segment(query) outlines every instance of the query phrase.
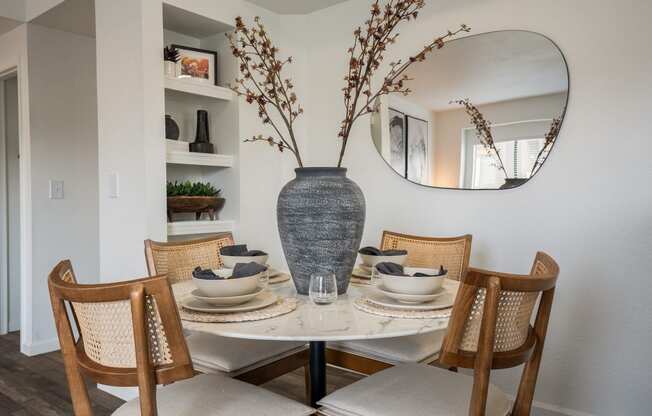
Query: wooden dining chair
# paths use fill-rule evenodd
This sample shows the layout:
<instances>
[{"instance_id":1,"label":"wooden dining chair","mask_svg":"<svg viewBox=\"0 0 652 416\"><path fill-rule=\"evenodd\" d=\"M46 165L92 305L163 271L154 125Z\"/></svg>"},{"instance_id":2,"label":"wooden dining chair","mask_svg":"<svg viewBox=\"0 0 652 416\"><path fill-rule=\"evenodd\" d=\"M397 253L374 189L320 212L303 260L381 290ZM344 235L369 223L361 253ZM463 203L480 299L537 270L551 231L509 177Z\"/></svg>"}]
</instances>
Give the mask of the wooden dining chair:
<instances>
[{"instance_id":1,"label":"wooden dining chair","mask_svg":"<svg viewBox=\"0 0 652 416\"><path fill-rule=\"evenodd\" d=\"M125 387L138 387L139 398L126 403L114 412L113 416L172 416L197 414L216 416L255 414L309 415L315 411L303 405L244 382L215 374L195 376L189 353L182 331L179 315L167 277L161 276L109 284L78 285L71 264L67 260L59 263L49 275L48 283L53 311L75 416L91 416L93 411L83 376L105 385ZM67 308L69 307L80 337L75 339ZM166 386L157 389L157 384Z\"/></svg>"},{"instance_id":2,"label":"wooden dining chair","mask_svg":"<svg viewBox=\"0 0 652 416\"><path fill-rule=\"evenodd\" d=\"M351 341L331 343L327 351L327 359L329 364L367 375L383 370L399 363L410 362L437 363L438 356L444 336L444 330L430 333L390 339ZM412 236L388 231L384 231L380 245L382 250L395 249L403 249L408 251L406 265L416 267L439 268L442 264L448 271L448 278L459 281L463 279L468 267L471 250L472 235L445 238Z\"/></svg>"},{"instance_id":3,"label":"wooden dining chair","mask_svg":"<svg viewBox=\"0 0 652 416\"><path fill-rule=\"evenodd\" d=\"M559 269L552 257L540 252L536 256L530 275L517 275L470 269L458 292L439 360L444 364L473 370L473 377L417 363L402 364L377 373L332 394L321 401L320 414L328 416L356 415L361 416L391 416L409 414L491 416L524 416L530 414L550 316ZM491 370L520 366L524 366L515 401L512 406L509 397L490 383ZM530 323L537 300L539 304L534 325Z\"/></svg>"},{"instance_id":4,"label":"wooden dining chair","mask_svg":"<svg viewBox=\"0 0 652 416\"><path fill-rule=\"evenodd\" d=\"M235 339L202 333L192 333L186 339L195 369L204 373L222 373L255 384L261 384L302 367L308 372L308 353L306 344L302 342L284 342ZM212 237L179 242L157 242L150 240L145 240L145 254L149 276L166 274L171 285L191 281L192 271L198 266L205 268L218 268L223 265L219 252L220 248L235 244L232 233L224 233Z\"/></svg>"}]
</instances>

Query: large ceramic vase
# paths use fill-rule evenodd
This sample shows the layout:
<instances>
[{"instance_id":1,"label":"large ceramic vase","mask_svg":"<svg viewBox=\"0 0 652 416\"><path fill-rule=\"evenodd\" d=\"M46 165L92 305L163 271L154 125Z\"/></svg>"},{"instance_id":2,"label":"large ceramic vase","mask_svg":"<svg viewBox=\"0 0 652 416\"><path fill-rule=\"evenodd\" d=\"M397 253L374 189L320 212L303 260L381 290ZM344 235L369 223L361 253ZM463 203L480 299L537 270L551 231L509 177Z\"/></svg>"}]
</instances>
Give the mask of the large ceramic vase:
<instances>
[{"instance_id":1,"label":"large ceramic vase","mask_svg":"<svg viewBox=\"0 0 652 416\"><path fill-rule=\"evenodd\" d=\"M363 193L355 183L346 177L347 170L343 168L315 168L295 168L296 178L286 184L279 195L277 205L278 227L283 248L293 281L299 294L308 294L311 274L329 272L335 274L339 294L344 294L347 290L361 240L365 218L365 201Z\"/></svg>"}]
</instances>

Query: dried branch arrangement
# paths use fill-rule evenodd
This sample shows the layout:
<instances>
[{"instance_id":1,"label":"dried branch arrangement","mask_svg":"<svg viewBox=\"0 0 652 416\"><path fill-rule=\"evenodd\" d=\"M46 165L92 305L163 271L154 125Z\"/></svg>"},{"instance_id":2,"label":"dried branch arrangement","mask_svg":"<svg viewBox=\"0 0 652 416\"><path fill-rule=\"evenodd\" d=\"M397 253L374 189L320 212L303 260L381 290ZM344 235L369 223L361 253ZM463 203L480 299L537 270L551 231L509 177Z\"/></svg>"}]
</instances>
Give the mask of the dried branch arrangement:
<instances>
[{"instance_id":1,"label":"dried branch arrangement","mask_svg":"<svg viewBox=\"0 0 652 416\"><path fill-rule=\"evenodd\" d=\"M416 19L419 11L425 4L425 0L389 0L382 8L379 0L375 0L371 8L371 15L362 27L355 29L353 46L348 49L349 65L344 93L345 117L340 126L339 136L342 141L337 167L341 166L352 127L359 118L372 112L375 100L384 95L395 93L407 95L411 92L405 84L409 79L405 72L413 63L424 61L429 53L442 48L446 42L461 32L467 32L471 29L464 25L435 39L405 61L400 60L390 63L391 68L376 91L372 87L373 77L383 61L388 45L394 44L398 36L396 30L400 23ZM257 16L253 27L247 27L241 17L237 17L235 33L228 35L232 53L239 61L241 78L237 78L231 89L239 96L245 97L247 102L258 107L258 114L263 123L270 125L275 132L275 136L258 135L244 141L251 142L265 142L282 152L288 149L295 157L299 166L303 164L294 131L294 123L303 112L303 108L299 105L291 79L283 76L283 71L293 58L282 59L278 57L279 50L272 42L265 28Z\"/></svg>"},{"instance_id":2,"label":"dried branch arrangement","mask_svg":"<svg viewBox=\"0 0 652 416\"><path fill-rule=\"evenodd\" d=\"M485 119L483 115L476 106L472 104L468 98L467 99L451 101L451 104L455 103L463 106L466 112L469 116L471 122L474 126L476 131L476 135L480 142L488 153L494 152L498 163L497 166L505 174L505 178L510 178L505 168L499 151L495 145L491 130L491 123Z\"/></svg>"},{"instance_id":3,"label":"dried branch arrangement","mask_svg":"<svg viewBox=\"0 0 652 416\"><path fill-rule=\"evenodd\" d=\"M530 178L534 175L543 164L547 156L559 133L561 126L561 117L559 118L554 118L552 122L549 130L545 137L544 145L537 155L535 162L530 173Z\"/></svg>"},{"instance_id":4,"label":"dried branch arrangement","mask_svg":"<svg viewBox=\"0 0 652 416\"><path fill-rule=\"evenodd\" d=\"M379 88L374 90L372 86L372 79L383 61L388 46L395 43L399 34L395 32L400 23L416 19L420 9L424 7L426 0L391 0L383 7L379 6L381 1L377 0L372 4L370 17L366 20L364 26L355 29L353 46L348 49L349 59L348 72L344 79L347 85L343 88L344 95L345 117L341 124L338 136L342 139L338 165L341 166L352 127L359 118L373 111L373 104L380 96L395 93L407 95L412 91L404 85L409 79L405 72L413 63L424 61L429 53L444 47L445 43L461 32L467 32L471 29L463 24L455 31L449 31L445 34L436 38L404 62L400 60L390 63L390 69Z\"/></svg>"},{"instance_id":5,"label":"dried branch arrangement","mask_svg":"<svg viewBox=\"0 0 652 416\"><path fill-rule=\"evenodd\" d=\"M295 156L299 167L304 167L294 131L294 124L304 110L299 104L291 79L283 76L283 70L287 64L292 63L292 56L285 59L279 58L279 50L272 42L259 17L255 17L255 24L250 29L246 26L241 18L237 16L235 32L227 34L233 55L239 60L241 77L235 80L235 85L231 85L231 89L239 96L245 97L246 101L258 107L258 115L264 124L270 125L277 137L258 135L246 140L248 142L262 142L266 143L282 152L288 150ZM278 117L274 118L272 112Z\"/></svg>"}]
</instances>

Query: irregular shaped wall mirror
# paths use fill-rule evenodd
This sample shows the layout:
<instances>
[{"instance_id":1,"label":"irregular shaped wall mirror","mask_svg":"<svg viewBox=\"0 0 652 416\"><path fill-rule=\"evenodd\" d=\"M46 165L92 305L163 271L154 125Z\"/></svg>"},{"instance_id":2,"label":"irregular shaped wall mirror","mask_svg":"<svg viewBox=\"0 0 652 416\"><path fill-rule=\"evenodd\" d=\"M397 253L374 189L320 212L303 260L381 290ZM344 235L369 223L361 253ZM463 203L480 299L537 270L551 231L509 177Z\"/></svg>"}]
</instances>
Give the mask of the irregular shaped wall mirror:
<instances>
[{"instance_id":1,"label":"irregular shaped wall mirror","mask_svg":"<svg viewBox=\"0 0 652 416\"><path fill-rule=\"evenodd\" d=\"M382 97L376 104L371 119L372 139L381 156L396 173L415 183L433 187L467 189L503 189L519 186L539 171L554 145L567 106L569 83L566 62L560 50L550 39L534 32L509 30L475 35L452 41L422 62L413 65L407 74L412 80L408 83L411 93L407 96L395 94Z\"/></svg>"}]
</instances>

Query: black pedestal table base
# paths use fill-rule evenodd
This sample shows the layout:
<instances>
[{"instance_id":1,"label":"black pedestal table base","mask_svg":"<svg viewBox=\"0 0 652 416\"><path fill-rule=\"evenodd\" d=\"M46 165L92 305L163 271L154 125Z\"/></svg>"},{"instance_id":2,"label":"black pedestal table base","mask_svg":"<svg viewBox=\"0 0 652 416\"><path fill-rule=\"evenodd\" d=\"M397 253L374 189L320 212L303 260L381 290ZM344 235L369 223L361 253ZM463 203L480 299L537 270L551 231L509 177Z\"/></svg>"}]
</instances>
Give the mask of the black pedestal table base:
<instances>
[{"instance_id":1,"label":"black pedestal table base","mask_svg":"<svg viewBox=\"0 0 652 416\"><path fill-rule=\"evenodd\" d=\"M310 379L310 403L312 407L316 407L316 403L326 395L326 343L323 341L312 341L309 343L310 349L309 361Z\"/></svg>"}]
</instances>

